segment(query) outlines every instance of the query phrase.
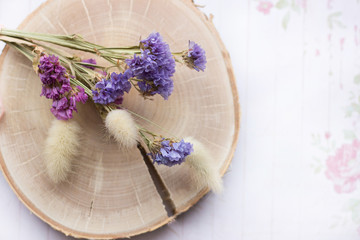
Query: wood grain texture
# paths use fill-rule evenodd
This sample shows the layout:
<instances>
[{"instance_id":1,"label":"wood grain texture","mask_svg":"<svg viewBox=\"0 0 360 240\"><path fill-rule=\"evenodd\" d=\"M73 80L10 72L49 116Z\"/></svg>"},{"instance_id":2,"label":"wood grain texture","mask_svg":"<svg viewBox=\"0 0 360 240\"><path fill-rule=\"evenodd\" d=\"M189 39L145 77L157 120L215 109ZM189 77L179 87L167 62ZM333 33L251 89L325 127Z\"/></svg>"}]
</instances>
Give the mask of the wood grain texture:
<instances>
[{"instance_id":1,"label":"wood grain texture","mask_svg":"<svg viewBox=\"0 0 360 240\"><path fill-rule=\"evenodd\" d=\"M80 114L76 118L85 131L82 153L67 183L55 186L50 183L44 171L42 152L42 146L53 115L49 112L50 103L44 99L39 98L41 84L28 61L12 50L6 49L1 56L0 91L6 112L0 126L1 166L6 177L15 192L30 210L53 227L65 233L76 237L97 238L110 238L127 237L155 229L172 220L167 216L163 205L140 154L136 149L125 152L118 149L115 143L107 138L102 123L93 106L89 104L79 109ZM192 135L207 145L217 161L221 173L225 172L231 160L236 144L239 126L239 109L235 83L229 57L211 23L188 1L173 0L131 1L109 1L105 4L99 5L97 1L71 1L50 1L43 5L25 20L20 28L29 31L57 33L79 33L86 39L108 46L121 45L133 45L142 37L146 36L153 31L160 31L174 52L185 48L189 39L200 42L207 52L208 65L206 73L197 73L179 65L174 80L176 89L168 102L157 98L153 101L144 102L134 91L124 100L124 106L161 125L162 129L137 119L139 123L157 132L167 135L182 137ZM177 213L181 213L193 205L206 193L207 189L197 190L192 183L192 178L185 166L171 168L161 167L157 168L167 187L176 206Z\"/></svg>"}]
</instances>

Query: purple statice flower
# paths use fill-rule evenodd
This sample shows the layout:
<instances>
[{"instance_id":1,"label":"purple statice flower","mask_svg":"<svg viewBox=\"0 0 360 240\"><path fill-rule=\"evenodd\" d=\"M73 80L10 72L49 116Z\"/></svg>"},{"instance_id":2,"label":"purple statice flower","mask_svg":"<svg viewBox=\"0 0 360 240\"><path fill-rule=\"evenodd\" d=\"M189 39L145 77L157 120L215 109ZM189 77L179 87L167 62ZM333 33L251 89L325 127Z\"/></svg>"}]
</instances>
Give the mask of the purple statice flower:
<instances>
[{"instance_id":1,"label":"purple statice flower","mask_svg":"<svg viewBox=\"0 0 360 240\"><path fill-rule=\"evenodd\" d=\"M43 84L48 85L54 84L58 82L62 83L63 82L67 82L68 78L67 79L66 68L61 65L59 61L59 58L54 55L44 55L40 57L40 62L38 66L39 70L39 76Z\"/></svg>"},{"instance_id":2,"label":"purple statice flower","mask_svg":"<svg viewBox=\"0 0 360 240\"><path fill-rule=\"evenodd\" d=\"M88 100L88 96L85 92L84 88L80 87L82 86L78 86L76 87L78 91L77 91L75 95L74 95L76 102L80 102L84 103Z\"/></svg>"},{"instance_id":3,"label":"purple statice flower","mask_svg":"<svg viewBox=\"0 0 360 240\"><path fill-rule=\"evenodd\" d=\"M172 79L168 78L169 79L163 78L157 78L151 81L142 81L138 82L138 85L140 89L144 93L145 97L147 94L145 93L151 93L148 95L160 94L166 101L171 94L174 88ZM155 86L155 87L152 86L156 85Z\"/></svg>"},{"instance_id":4,"label":"purple statice flower","mask_svg":"<svg viewBox=\"0 0 360 240\"><path fill-rule=\"evenodd\" d=\"M76 102L80 102L84 103L88 100L88 96L83 88L77 85L74 89L70 84L70 77L65 67L60 65L59 58L53 55L44 55L40 57L40 62L38 66L39 70L39 76L43 84L42 89L41 95L53 100L52 108L50 109L52 113L57 119L62 120L67 120L73 117L72 113L75 111L77 112L76 106Z\"/></svg>"},{"instance_id":5,"label":"purple statice flower","mask_svg":"<svg viewBox=\"0 0 360 240\"><path fill-rule=\"evenodd\" d=\"M48 55L44 55L40 57L40 62L38 66L39 70L39 76L43 84L41 96L45 96L46 98L56 100L60 99L61 95L62 95L70 91L71 89L69 77L67 73L66 68L61 65L57 56L52 55L46 56Z\"/></svg>"},{"instance_id":6,"label":"purple statice flower","mask_svg":"<svg viewBox=\"0 0 360 240\"><path fill-rule=\"evenodd\" d=\"M76 111L77 113L76 105L76 101L74 96L70 97L71 98L64 97L58 100L54 100L52 106L51 111L52 113L57 119L62 120L68 120L72 118L74 116L72 115L73 111Z\"/></svg>"},{"instance_id":7,"label":"purple statice flower","mask_svg":"<svg viewBox=\"0 0 360 240\"><path fill-rule=\"evenodd\" d=\"M96 83L95 87L96 89L92 91L93 93L93 99L95 103L103 104L104 105L112 103L116 103L122 102L122 98L121 98L124 94L125 92L129 92L131 88L131 84L129 81L130 76L131 78L132 73L128 70L123 73L118 74L114 72L111 74L109 79L103 79L97 83Z\"/></svg>"},{"instance_id":8,"label":"purple statice flower","mask_svg":"<svg viewBox=\"0 0 360 240\"><path fill-rule=\"evenodd\" d=\"M114 72L110 74L110 79L115 88L118 93L118 96L123 96L124 94L124 92L129 92L131 88L131 84L129 81L132 75L131 71L128 70L123 73L120 73L118 74Z\"/></svg>"},{"instance_id":9,"label":"purple statice flower","mask_svg":"<svg viewBox=\"0 0 360 240\"><path fill-rule=\"evenodd\" d=\"M161 142L161 147L154 152L150 153L151 156L154 162L154 163L163 164L171 167L172 166L176 164L180 164L184 162L186 157L186 156L190 155L193 151L193 147L191 143L186 142L183 140L176 142L171 141L164 138Z\"/></svg>"},{"instance_id":10,"label":"purple statice flower","mask_svg":"<svg viewBox=\"0 0 360 240\"><path fill-rule=\"evenodd\" d=\"M95 65L97 64L96 60L91 58L89 59L83 59L82 62L85 63L89 63ZM94 70L95 70L95 67L89 66L85 66L84 64L84 67Z\"/></svg>"},{"instance_id":11,"label":"purple statice flower","mask_svg":"<svg viewBox=\"0 0 360 240\"><path fill-rule=\"evenodd\" d=\"M189 41L189 50L185 52L184 56L183 54L183 59L187 66L196 70L197 71L203 71L205 70L207 61L206 60L205 50L200 47L201 46L192 41Z\"/></svg>"},{"instance_id":12,"label":"purple statice flower","mask_svg":"<svg viewBox=\"0 0 360 240\"><path fill-rule=\"evenodd\" d=\"M133 59L127 59L126 62L132 72L133 76L142 81L137 82L139 87L144 96L151 96L159 93L164 99L168 99L173 90L173 81L171 78L175 71L175 61L172 55L168 44L164 42L160 34L158 33L152 33L144 40L140 41L141 54L140 56L134 55Z\"/></svg>"},{"instance_id":13,"label":"purple statice flower","mask_svg":"<svg viewBox=\"0 0 360 240\"><path fill-rule=\"evenodd\" d=\"M104 105L108 104L114 101L114 89L112 88L111 81L107 79L102 79L101 81L97 82L95 86L96 90L92 90L93 95L93 99L95 103L98 103Z\"/></svg>"},{"instance_id":14,"label":"purple statice flower","mask_svg":"<svg viewBox=\"0 0 360 240\"><path fill-rule=\"evenodd\" d=\"M72 118L73 116L73 111L77 112L76 103L79 102L85 103L87 101L88 97L88 96L83 88L79 86L76 86L76 89L72 89L72 90L68 96L63 96L61 99L57 100L53 100L52 108L50 109L52 113L57 119L62 120L68 120Z\"/></svg>"},{"instance_id":15,"label":"purple statice flower","mask_svg":"<svg viewBox=\"0 0 360 240\"><path fill-rule=\"evenodd\" d=\"M69 82L65 82L61 85L58 84L48 85L43 84L42 89L40 96L44 96L49 99L59 99L61 95L62 95L68 92L72 89L70 85L70 80Z\"/></svg>"}]
</instances>

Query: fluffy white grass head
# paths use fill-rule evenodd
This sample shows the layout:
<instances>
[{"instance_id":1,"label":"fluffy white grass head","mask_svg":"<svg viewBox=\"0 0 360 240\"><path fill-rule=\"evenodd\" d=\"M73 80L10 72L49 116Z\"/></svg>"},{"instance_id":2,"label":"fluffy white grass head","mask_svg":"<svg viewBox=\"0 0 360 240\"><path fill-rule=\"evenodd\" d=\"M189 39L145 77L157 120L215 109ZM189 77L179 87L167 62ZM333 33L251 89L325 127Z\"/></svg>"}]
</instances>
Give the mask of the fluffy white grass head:
<instances>
[{"instance_id":1,"label":"fluffy white grass head","mask_svg":"<svg viewBox=\"0 0 360 240\"><path fill-rule=\"evenodd\" d=\"M196 183L199 188L206 186L210 188L214 193L221 193L223 188L222 179L217 168L216 164L214 160L204 145L193 137L186 137L183 141L192 143L194 151L190 155L185 158L185 163L189 165L192 170L193 168L193 177Z\"/></svg>"},{"instance_id":2,"label":"fluffy white grass head","mask_svg":"<svg viewBox=\"0 0 360 240\"><path fill-rule=\"evenodd\" d=\"M58 183L65 181L68 175L71 170L72 165L72 161L76 158L79 152L80 142L80 137L81 129L77 122L73 120L64 121L60 120L54 119L50 128L48 134L45 144L44 154L46 169L49 176L53 182Z\"/></svg>"},{"instance_id":3,"label":"fluffy white grass head","mask_svg":"<svg viewBox=\"0 0 360 240\"><path fill-rule=\"evenodd\" d=\"M125 110L117 109L119 110L114 110L109 113L108 114L105 120L105 125L109 132L115 139L121 147L128 148L132 148L137 145L138 135L138 130L134 121L130 113Z\"/></svg>"}]
</instances>

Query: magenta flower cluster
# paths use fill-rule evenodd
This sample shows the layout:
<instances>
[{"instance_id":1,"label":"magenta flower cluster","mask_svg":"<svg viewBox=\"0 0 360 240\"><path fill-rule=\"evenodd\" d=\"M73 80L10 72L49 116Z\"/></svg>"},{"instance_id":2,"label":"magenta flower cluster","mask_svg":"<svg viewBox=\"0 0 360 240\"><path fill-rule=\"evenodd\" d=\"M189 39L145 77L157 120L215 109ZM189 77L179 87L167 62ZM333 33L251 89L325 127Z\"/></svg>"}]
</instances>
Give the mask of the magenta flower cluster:
<instances>
[{"instance_id":1,"label":"magenta flower cluster","mask_svg":"<svg viewBox=\"0 0 360 240\"><path fill-rule=\"evenodd\" d=\"M137 84L144 96L152 96L159 93L165 100L171 95L174 86L171 78L175 71L175 61L172 55L168 44L164 41L159 33L152 33L145 39L140 42L141 54L140 56L136 55L131 59L127 59L126 62L133 74L133 77L135 77L139 80Z\"/></svg>"},{"instance_id":2,"label":"magenta flower cluster","mask_svg":"<svg viewBox=\"0 0 360 240\"><path fill-rule=\"evenodd\" d=\"M70 77L67 72L65 67L60 64L58 57L51 55L44 55L40 57L40 61L38 66L39 70L39 76L43 84L41 96L44 96L49 99L53 100L51 111L56 118L60 120L67 120L73 118L72 112L77 111L76 106L76 102L80 102L84 103L88 100L88 96L82 87L78 86L74 89L70 86Z\"/></svg>"},{"instance_id":3,"label":"magenta flower cluster","mask_svg":"<svg viewBox=\"0 0 360 240\"><path fill-rule=\"evenodd\" d=\"M60 65L59 58L53 55L46 56L48 55L43 55L40 59L40 64L38 65L39 71L39 75L40 79L43 83L41 96L45 96L46 98L55 100L60 98L60 96L70 91L71 91L70 80L65 68Z\"/></svg>"}]
</instances>

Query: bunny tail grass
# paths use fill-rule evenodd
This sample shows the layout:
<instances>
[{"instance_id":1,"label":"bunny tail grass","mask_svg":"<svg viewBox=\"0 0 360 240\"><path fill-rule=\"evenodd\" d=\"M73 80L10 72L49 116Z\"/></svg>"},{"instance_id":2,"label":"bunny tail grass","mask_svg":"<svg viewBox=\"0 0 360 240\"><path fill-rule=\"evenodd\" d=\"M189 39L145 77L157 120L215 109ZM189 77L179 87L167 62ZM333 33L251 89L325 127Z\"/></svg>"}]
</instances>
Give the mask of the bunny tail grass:
<instances>
[{"instance_id":1,"label":"bunny tail grass","mask_svg":"<svg viewBox=\"0 0 360 240\"><path fill-rule=\"evenodd\" d=\"M194 152L185 158L185 163L189 165L194 171L194 179L199 187L207 186L215 193L222 193L223 187L222 180L217 168L215 162L210 154L202 143L191 137L184 138L184 141L192 143L193 145Z\"/></svg>"},{"instance_id":2,"label":"bunny tail grass","mask_svg":"<svg viewBox=\"0 0 360 240\"><path fill-rule=\"evenodd\" d=\"M125 110L114 110L109 112L105 120L105 125L109 132L122 147L128 148L132 148L137 145L138 135L138 130L134 121L130 113Z\"/></svg>"},{"instance_id":3,"label":"bunny tail grass","mask_svg":"<svg viewBox=\"0 0 360 240\"><path fill-rule=\"evenodd\" d=\"M44 153L46 169L49 176L54 183L59 183L65 181L71 169L71 165L73 160L77 155L79 150L81 129L77 122L73 120L64 121L55 119L52 124L49 130L48 136L45 143L45 148Z\"/></svg>"}]
</instances>

